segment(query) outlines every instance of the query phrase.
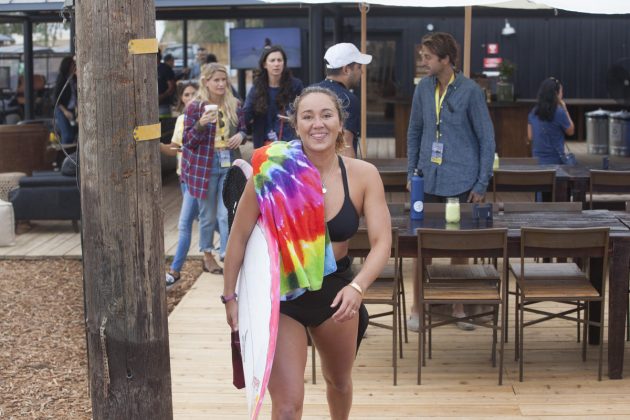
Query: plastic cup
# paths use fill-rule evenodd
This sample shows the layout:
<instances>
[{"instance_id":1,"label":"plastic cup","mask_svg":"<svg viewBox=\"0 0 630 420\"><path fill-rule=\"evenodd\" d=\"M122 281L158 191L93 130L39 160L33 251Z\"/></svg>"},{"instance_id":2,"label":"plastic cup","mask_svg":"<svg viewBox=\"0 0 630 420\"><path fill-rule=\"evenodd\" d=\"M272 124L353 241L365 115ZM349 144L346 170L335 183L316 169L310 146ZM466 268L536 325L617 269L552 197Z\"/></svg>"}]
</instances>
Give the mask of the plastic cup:
<instances>
[{"instance_id":1,"label":"plastic cup","mask_svg":"<svg viewBox=\"0 0 630 420\"><path fill-rule=\"evenodd\" d=\"M204 109L206 113L212 111L217 111L218 109L218 105L214 104L208 104L206 105L205 105Z\"/></svg>"}]
</instances>

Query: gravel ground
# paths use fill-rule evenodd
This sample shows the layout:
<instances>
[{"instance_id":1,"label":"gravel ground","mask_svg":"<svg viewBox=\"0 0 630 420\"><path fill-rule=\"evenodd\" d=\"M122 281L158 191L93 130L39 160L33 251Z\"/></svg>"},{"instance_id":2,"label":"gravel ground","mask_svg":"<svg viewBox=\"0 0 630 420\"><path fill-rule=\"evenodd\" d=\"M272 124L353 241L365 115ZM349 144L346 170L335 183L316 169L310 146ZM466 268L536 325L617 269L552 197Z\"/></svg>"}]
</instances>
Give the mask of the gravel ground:
<instances>
[{"instance_id":1,"label":"gravel ground","mask_svg":"<svg viewBox=\"0 0 630 420\"><path fill-rule=\"evenodd\" d=\"M77 260L47 259L43 260L0 260L0 419L91 419L91 408L88 389L87 358L85 341L82 272L81 262ZM167 294L169 314L201 274L201 263L197 261L188 261L182 271L182 279Z\"/></svg>"}]
</instances>

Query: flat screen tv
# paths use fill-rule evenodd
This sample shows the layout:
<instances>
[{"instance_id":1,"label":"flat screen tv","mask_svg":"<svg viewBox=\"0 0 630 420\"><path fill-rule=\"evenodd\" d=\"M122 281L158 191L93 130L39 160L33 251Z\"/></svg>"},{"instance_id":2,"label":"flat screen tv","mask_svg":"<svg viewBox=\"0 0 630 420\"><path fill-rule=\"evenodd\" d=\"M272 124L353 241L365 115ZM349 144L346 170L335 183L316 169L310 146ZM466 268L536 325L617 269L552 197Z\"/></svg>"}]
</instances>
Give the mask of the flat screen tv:
<instances>
[{"instance_id":1,"label":"flat screen tv","mask_svg":"<svg viewBox=\"0 0 630 420\"><path fill-rule=\"evenodd\" d=\"M258 62L265 46L276 45L280 45L285 51L287 55L288 67L293 68L297 68L301 67L301 32L300 28L232 28L230 31L230 67L233 69L253 69L258 68Z\"/></svg>"}]
</instances>

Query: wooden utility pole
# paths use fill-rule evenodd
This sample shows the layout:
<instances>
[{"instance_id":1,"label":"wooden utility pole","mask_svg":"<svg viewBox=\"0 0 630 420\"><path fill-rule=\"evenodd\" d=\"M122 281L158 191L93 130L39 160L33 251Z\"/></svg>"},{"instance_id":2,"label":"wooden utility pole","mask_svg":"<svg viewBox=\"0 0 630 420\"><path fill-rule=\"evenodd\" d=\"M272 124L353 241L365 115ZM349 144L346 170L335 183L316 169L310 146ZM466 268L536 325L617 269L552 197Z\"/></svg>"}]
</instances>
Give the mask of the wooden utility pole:
<instances>
[{"instance_id":1,"label":"wooden utility pole","mask_svg":"<svg viewBox=\"0 0 630 420\"><path fill-rule=\"evenodd\" d=\"M158 117L157 73L155 48L144 48L144 53L132 53L128 47L131 40L152 39L155 46L155 0L75 0L76 42L80 136L80 166L84 284L90 388L93 419L172 419L172 403L166 301L163 268L163 221L161 201L161 181L158 143L159 131L155 134Z\"/></svg>"}]
</instances>

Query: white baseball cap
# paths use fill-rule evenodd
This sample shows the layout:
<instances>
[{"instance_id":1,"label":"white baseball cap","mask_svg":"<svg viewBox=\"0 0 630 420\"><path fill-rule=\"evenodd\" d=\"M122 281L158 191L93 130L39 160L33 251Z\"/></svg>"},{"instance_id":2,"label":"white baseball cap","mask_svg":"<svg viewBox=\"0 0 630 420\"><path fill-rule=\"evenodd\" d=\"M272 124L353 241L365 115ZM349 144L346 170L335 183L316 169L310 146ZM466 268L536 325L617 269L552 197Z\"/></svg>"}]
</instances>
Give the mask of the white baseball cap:
<instances>
[{"instance_id":1,"label":"white baseball cap","mask_svg":"<svg viewBox=\"0 0 630 420\"><path fill-rule=\"evenodd\" d=\"M327 68L332 69L340 68L351 63L368 64L372 61L372 56L367 54L362 54L353 43L339 43L329 47L324 56Z\"/></svg>"}]
</instances>

